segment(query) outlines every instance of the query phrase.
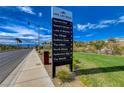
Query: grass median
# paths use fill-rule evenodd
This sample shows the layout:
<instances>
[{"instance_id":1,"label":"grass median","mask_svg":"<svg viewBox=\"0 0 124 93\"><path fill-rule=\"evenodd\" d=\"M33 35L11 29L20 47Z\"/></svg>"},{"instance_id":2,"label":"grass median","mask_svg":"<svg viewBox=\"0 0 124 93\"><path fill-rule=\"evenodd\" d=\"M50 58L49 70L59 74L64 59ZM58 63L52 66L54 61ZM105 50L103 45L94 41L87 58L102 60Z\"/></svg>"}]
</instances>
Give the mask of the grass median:
<instances>
[{"instance_id":1,"label":"grass median","mask_svg":"<svg viewBox=\"0 0 124 93\"><path fill-rule=\"evenodd\" d=\"M81 62L77 64L79 65L79 67L77 71L76 72L77 76L79 76L79 78L83 84L85 84L87 86L91 86L98 87L103 86L101 87L113 86L115 87L124 86L124 57L122 56L103 55L99 54L87 53L78 52L74 52L74 60L78 60ZM75 61L74 63L76 64Z\"/></svg>"}]
</instances>

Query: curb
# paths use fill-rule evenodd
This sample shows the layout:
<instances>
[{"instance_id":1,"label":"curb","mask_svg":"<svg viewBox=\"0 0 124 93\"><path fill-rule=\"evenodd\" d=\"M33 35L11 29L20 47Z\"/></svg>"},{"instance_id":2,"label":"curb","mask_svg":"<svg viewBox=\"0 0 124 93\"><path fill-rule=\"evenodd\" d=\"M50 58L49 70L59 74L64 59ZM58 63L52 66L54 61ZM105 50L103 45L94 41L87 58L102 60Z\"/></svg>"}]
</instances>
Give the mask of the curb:
<instances>
[{"instance_id":1,"label":"curb","mask_svg":"<svg viewBox=\"0 0 124 93\"><path fill-rule=\"evenodd\" d=\"M23 58L22 62L20 62L20 63L10 74L0 85L0 87L13 87L15 83L15 82L22 70L22 68L24 65L26 59L30 54L30 53L33 51L29 52L29 54L28 54L24 57Z\"/></svg>"}]
</instances>

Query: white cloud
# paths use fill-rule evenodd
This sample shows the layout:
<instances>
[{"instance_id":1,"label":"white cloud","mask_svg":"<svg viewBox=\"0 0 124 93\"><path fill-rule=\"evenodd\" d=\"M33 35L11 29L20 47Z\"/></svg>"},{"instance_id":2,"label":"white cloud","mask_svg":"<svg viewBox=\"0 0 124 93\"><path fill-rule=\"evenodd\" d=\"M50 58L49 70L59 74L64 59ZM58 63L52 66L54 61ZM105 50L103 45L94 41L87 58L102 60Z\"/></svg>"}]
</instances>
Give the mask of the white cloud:
<instances>
[{"instance_id":1,"label":"white cloud","mask_svg":"<svg viewBox=\"0 0 124 93\"><path fill-rule=\"evenodd\" d=\"M120 16L119 19L124 19L124 16Z\"/></svg>"},{"instance_id":2,"label":"white cloud","mask_svg":"<svg viewBox=\"0 0 124 93\"><path fill-rule=\"evenodd\" d=\"M42 17L42 13L40 11L38 14L39 17Z\"/></svg>"},{"instance_id":3,"label":"white cloud","mask_svg":"<svg viewBox=\"0 0 124 93\"><path fill-rule=\"evenodd\" d=\"M12 33L0 32L0 37L3 38L9 39L9 38L13 39L11 38L18 38L16 37L23 39L30 39L28 40L32 39L35 39L37 37L35 36L23 36L22 34L18 33Z\"/></svg>"},{"instance_id":4,"label":"white cloud","mask_svg":"<svg viewBox=\"0 0 124 93\"><path fill-rule=\"evenodd\" d=\"M24 12L27 13L35 15L37 13L33 12L33 11L31 7L25 6L20 6L16 8L20 9L19 10Z\"/></svg>"},{"instance_id":5,"label":"white cloud","mask_svg":"<svg viewBox=\"0 0 124 93\"><path fill-rule=\"evenodd\" d=\"M89 27L89 23L84 25L80 24L77 24L77 27L79 31L81 30L85 30Z\"/></svg>"},{"instance_id":6,"label":"white cloud","mask_svg":"<svg viewBox=\"0 0 124 93\"><path fill-rule=\"evenodd\" d=\"M48 29L41 27L40 26L40 30L47 30L48 32Z\"/></svg>"},{"instance_id":7,"label":"white cloud","mask_svg":"<svg viewBox=\"0 0 124 93\"><path fill-rule=\"evenodd\" d=\"M36 39L36 37L34 36L29 36L23 37L25 36L21 36L18 38L25 39Z\"/></svg>"},{"instance_id":8,"label":"white cloud","mask_svg":"<svg viewBox=\"0 0 124 93\"><path fill-rule=\"evenodd\" d=\"M84 31L88 29L97 29L104 28L108 27L108 25L102 24L94 24L88 23L83 25L81 24L77 24L77 29L80 31Z\"/></svg>"},{"instance_id":9,"label":"white cloud","mask_svg":"<svg viewBox=\"0 0 124 93\"><path fill-rule=\"evenodd\" d=\"M23 39L28 39L29 40L36 39L37 35L37 34L33 29L29 29L23 26L15 25L8 25L4 26L0 26L0 28L3 28L4 29L13 31L13 33L4 32L0 32L0 37L2 38L6 38L8 40L10 37L10 39L14 38L18 38L16 37ZM8 42L9 41L7 41L7 42Z\"/></svg>"},{"instance_id":10,"label":"white cloud","mask_svg":"<svg viewBox=\"0 0 124 93\"><path fill-rule=\"evenodd\" d=\"M117 22L117 20L104 20L99 23L101 24L113 24Z\"/></svg>"},{"instance_id":11,"label":"white cloud","mask_svg":"<svg viewBox=\"0 0 124 93\"><path fill-rule=\"evenodd\" d=\"M14 45L16 44L16 40L12 39L14 40L2 39L0 39L0 44L8 44L11 45L9 44ZM35 44L34 40L33 42L24 42L20 44Z\"/></svg>"},{"instance_id":12,"label":"white cloud","mask_svg":"<svg viewBox=\"0 0 124 93\"><path fill-rule=\"evenodd\" d=\"M118 20L118 23L123 23L124 21L124 16L120 16Z\"/></svg>"},{"instance_id":13,"label":"white cloud","mask_svg":"<svg viewBox=\"0 0 124 93\"><path fill-rule=\"evenodd\" d=\"M86 24L77 24L77 30L82 31L84 31L90 29L99 29L109 27L111 25L115 24L124 23L124 16L120 16L119 18L111 20L103 20L95 24L89 23L89 22Z\"/></svg>"},{"instance_id":14,"label":"white cloud","mask_svg":"<svg viewBox=\"0 0 124 93\"><path fill-rule=\"evenodd\" d=\"M14 40L1 39L0 40L0 44L9 44L12 43L10 44L15 43L17 42Z\"/></svg>"},{"instance_id":15,"label":"white cloud","mask_svg":"<svg viewBox=\"0 0 124 93\"><path fill-rule=\"evenodd\" d=\"M47 41L48 42L52 40L51 38L43 38L42 37L41 42L43 42Z\"/></svg>"},{"instance_id":16,"label":"white cloud","mask_svg":"<svg viewBox=\"0 0 124 93\"><path fill-rule=\"evenodd\" d=\"M51 35L42 35L41 33L40 37L43 38L51 38Z\"/></svg>"},{"instance_id":17,"label":"white cloud","mask_svg":"<svg viewBox=\"0 0 124 93\"><path fill-rule=\"evenodd\" d=\"M17 25L7 25L5 26L0 26L0 28L12 31L13 33L4 32L0 31L0 36L3 40L3 38L7 40L6 42L10 42L8 41L9 37L10 39L18 37L18 38L30 40L31 42L31 40L35 41L38 37L37 32L36 33L34 29L30 29L23 26ZM43 41L50 41L51 39L51 35L45 35L41 34L40 36ZM47 30L48 32L48 29L41 27L42 30ZM4 41L5 43L5 40Z\"/></svg>"},{"instance_id":18,"label":"white cloud","mask_svg":"<svg viewBox=\"0 0 124 93\"><path fill-rule=\"evenodd\" d=\"M8 26L0 26L0 28L3 28L4 29L13 31L21 35L29 34L30 35L36 35L37 34L33 29L29 29L23 26L15 25L10 25Z\"/></svg>"},{"instance_id":19,"label":"white cloud","mask_svg":"<svg viewBox=\"0 0 124 93\"><path fill-rule=\"evenodd\" d=\"M109 26L107 25L106 25L101 24L97 25L93 28L95 29L100 28L105 28Z\"/></svg>"},{"instance_id":20,"label":"white cloud","mask_svg":"<svg viewBox=\"0 0 124 93\"><path fill-rule=\"evenodd\" d=\"M1 37L5 38L3 37L8 38L6 37L10 38L15 37L19 37L20 35L16 33L10 33L4 32L0 32L0 37Z\"/></svg>"},{"instance_id":21,"label":"white cloud","mask_svg":"<svg viewBox=\"0 0 124 93\"><path fill-rule=\"evenodd\" d=\"M1 15L0 19L8 19L8 17L2 16Z\"/></svg>"},{"instance_id":22,"label":"white cloud","mask_svg":"<svg viewBox=\"0 0 124 93\"><path fill-rule=\"evenodd\" d=\"M50 35L45 35L41 34L40 36L40 40L41 42L50 41L52 40L52 36Z\"/></svg>"},{"instance_id":23,"label":"white cloud","mask_svg":"<svg viewBox=\"0 0 124 93\"><path fill-rule=\"evenodd\" d=\"M89 37L93 36L93 34L92 34L88 34L84 36Z\"/></svg>"},{"instance_id":24,"label":"white cloud","mask_svg":"<svg viewBox=\"0 0 124 93\"><path fill-rule=\"evenodd\" d=\"M28 39L28 44L31 40L35 40L37 38L34 36L24 36L19 33L10 33L4 32L0 32L0 44L10 44L14 43L15 45L16 42L14 38L18 38L17 37L23 40L25 40L23 39ZM23 45L25 42L23 41ZM12 39L14 40L11 40ZM32 43L33 43L33 42L32 41Z\"/></svg>"}]
</instances>

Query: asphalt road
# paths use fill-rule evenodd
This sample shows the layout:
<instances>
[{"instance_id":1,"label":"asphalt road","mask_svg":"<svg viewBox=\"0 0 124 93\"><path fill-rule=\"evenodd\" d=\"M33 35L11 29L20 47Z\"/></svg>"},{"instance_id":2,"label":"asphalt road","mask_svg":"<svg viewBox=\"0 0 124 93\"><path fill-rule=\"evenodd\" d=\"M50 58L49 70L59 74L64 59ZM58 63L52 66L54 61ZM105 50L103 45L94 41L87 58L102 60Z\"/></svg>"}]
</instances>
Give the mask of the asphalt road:
<instances>
[{"instance_id":1,"label":"asphalt road","mask_svg":"<svg viewBox=\"0 0 124 93\"><path fill-rule=\"evenodd\" d=\"M14 51L4 52L0 53L0 83L2 83L7 77L19 64L19 63L23 62L22 61L31 50L32 49L21 49L23 50L18 50Z\"/></svg>"}]
</instances>

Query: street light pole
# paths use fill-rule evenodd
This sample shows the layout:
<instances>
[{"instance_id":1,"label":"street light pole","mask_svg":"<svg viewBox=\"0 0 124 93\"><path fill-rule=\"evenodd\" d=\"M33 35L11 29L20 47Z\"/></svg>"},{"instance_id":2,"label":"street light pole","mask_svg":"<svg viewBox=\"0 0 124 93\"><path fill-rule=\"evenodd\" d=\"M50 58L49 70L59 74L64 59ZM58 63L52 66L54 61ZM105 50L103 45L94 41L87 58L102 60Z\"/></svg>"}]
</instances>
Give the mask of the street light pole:
<instances>
[{"instance_id":1,"label":"street light pole","mask_svg":"<svg viewBox=\"0 0 124 93\"><path fill-rule=\"evenodd\" d=\"M35 25L37 29L35 30L37 30L38 38L36 39L35 44L35 47L36 45L37 44L38 44L38 48L40 47L40 25L37 25L33 24ZM30 25L32 24L29 20L27 24ZM38 41L37 42L39 43L36 43L36 41Z\"/></svg>"},{"instance_id":2,"label":"street light pole","mask_svg":"<svg viewBox=\"0 0 124 93\"><path fill-rule=\"evenodd\" d=\"M40 25L37 25L38 31L38 47L40 47Z\"/></svg>"}]
</instances>

